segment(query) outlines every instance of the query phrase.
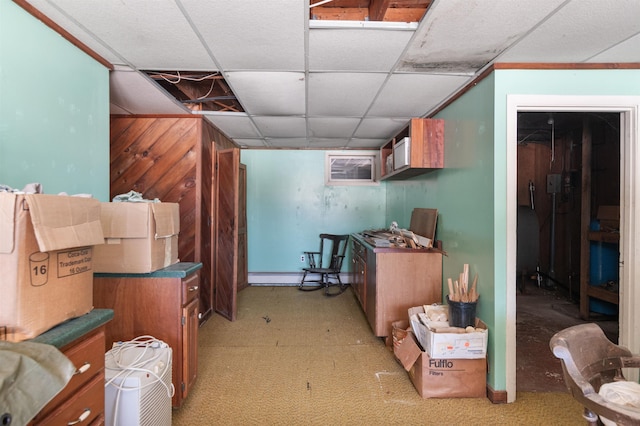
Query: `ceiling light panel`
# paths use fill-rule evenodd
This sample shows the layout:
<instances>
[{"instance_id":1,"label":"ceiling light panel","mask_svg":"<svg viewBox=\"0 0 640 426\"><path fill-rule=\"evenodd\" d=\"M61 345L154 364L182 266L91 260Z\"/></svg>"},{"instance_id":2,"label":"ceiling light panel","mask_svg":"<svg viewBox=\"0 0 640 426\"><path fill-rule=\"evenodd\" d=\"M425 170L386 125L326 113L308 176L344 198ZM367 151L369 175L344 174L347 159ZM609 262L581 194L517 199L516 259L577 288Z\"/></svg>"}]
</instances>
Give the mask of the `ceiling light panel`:
<instances>
[{"instance_id":1,"label":"ceiling light panel","mask_svg":"<svg viewBox=\"0 0 640 426\"><path fill-rule=\"evenodd\" d=\"M391 76L368 113L367 117L421 117L440 103L449 93L454 93L471 79L471 77L454 75L442 75L412 74L395 74Z\"/></svg>"},{"instance_id":2,"label":"ceiling light panel","mask_svg":"<svg viewBox=\"0 0 640 426\"><path fill-rule=\"evenodd\" d=\"M638 34L640 30L640 2L636 0L582 0L570 2L537 28L524 40L520 42L500 57L500 61L555 62L578 62L589 61L612 45L622 42ZM607 13L597 14L597 10L607 10ZM630 54L637 58L637 50ZM598 18L589 19L595 13ZM591 25L584 25L587 21ZM629 47L635 47L632 43ZM610 30L615 27L615 31Z\"/></svg>"},{"instance_id":3,"label":"ceiling light panel","mask_svg":"<svg viewBox=\"0 0 640 426\"><path fill-rule=\"evenodd\" d=\"M413 31L401 30L375 29L362 28L358 29L309 29L309 71L378 71L387 72L391 70L413 34Z\"/></svg>"},{"instance_id":4,"label":"ceiling light panel","mask_svg":"<svg viewBox=\"0 0 640 426\"><path fill-rule=\"evenodd\" d=\"M483 67L513 42L523 35L565 0L540 0L526 2L509 0L446 0L432 3L420 25L414 38L409 45L398 69L404 71L427 72L474 73ZM588 9L592 12L598 8Z\"/></svg>"},{"instance_id":5,"label":"ceiling light panel","mask_svg":"<svg viewBox=\"0 0 640 426\"><path fill-rule=\"evenodd\" d=\"M71 0L55 0L55 4L72 18L91 30L96 37L115 51L129 63L139 69L169 70L174 69L197 70L215 70L214 64L187 20L173 0L159 0L149 1L127 0L114 1L92 0L83 1Z\"/></svg>"},{"instance_id":6,"label":"ceiling light panel","mask_svg":"<svg viewBox=\"0 0 640 426\"><path fill-rule=\"evenodd\" d=\"M305 111L305 73L289 72L228 72L225 79L232 87L235 94L247 113L254 115L303 115Z\"/></svg>"},{"instance_id":7,"label":"ceiling light panel","mask_svg":"<svg viewBox=\"0 0 640 426\"><path fill-rule=\"evenodd\" d=\"M386 78L388 74L378 73L309 73L309 116L362 116L366 111Z\"/></svg>"},{"instance_id":8,"label":"ceiling light panel","mask_svg":"<svg viewBox=\"0 0 640 426\"><path fill-rule=\"evenodd\" d=\"M260 0L210 0L206 1L196 0L180 0L192 20L219 64L226 70L281 70L304 71L304 39L305 9L304 2L299 0L279 0L275 2Z\"/></svg>"}]
</instances>

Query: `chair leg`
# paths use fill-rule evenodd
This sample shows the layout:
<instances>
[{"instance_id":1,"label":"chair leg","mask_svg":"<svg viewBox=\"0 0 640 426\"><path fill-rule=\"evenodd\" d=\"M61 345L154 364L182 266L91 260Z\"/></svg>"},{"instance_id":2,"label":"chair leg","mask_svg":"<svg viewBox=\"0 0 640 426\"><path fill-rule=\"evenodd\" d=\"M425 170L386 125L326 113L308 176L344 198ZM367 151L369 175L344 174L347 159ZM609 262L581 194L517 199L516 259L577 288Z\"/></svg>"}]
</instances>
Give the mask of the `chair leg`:
<instances>
[{"instance_id":1,"label":"chair leg","mask_svg":"<svg viewBox=\"0 0 640 426\"><path fill-rule=\"evenodd\" d=\"M336 296L343 293L346 289L348 286L348 284L343 284L340 279L339 274L335 274L335 278L338 282L331 285L329 276L327 274L326 280L325 291L325 295L331 297ZM338 287L338 291L330 291L330 287L334 286L332 287Z\"/></svg>"},{"instance_id":2,"label":"chair leg","mask_svg":"<svg viewBox=\"0 0 640 426\"><path fill-rule=\"evenodd\" d=\"M322 281L310 281L308 282L315 283L315 285L304 285L307 283L306 279L308 272L309 271L305 271L303 275L303 277L299 285L299 290L304 291L315 291L320 289L324 287Z\"/></svg>"}]
</instances>

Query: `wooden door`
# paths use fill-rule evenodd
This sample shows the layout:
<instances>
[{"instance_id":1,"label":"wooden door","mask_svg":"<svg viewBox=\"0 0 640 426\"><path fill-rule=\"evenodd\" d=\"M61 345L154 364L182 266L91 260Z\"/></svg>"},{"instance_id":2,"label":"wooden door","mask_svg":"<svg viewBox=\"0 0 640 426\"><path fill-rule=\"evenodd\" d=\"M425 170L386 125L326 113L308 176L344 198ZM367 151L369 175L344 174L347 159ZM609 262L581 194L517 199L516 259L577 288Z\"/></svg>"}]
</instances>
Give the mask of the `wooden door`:
<instances>
[{"instance_id":1,"label":"wooden door","mask_svg":"<svg viewBox=\"0 0 640 426\"><path fill-rule=\"evenodd\" d=\"M239 149L233 148L217 151L216 158L216 241L214 297L215 311L233 322L236 318L236 312L238 265L238 239L239 181Z\"/></svg>"},{"instance_id":2,"label":"wooden door","mask_svg":"<svg viewBox=\"0 0 640 426\"><path fill-rule=\"evenodd\" d=\"M247 253L247 231L246 208L246 164L240 164L239 171L239 200L238 223L239 221L238 232L238 291L248 287L248 276Z\"/></svg>"}]
</instances>

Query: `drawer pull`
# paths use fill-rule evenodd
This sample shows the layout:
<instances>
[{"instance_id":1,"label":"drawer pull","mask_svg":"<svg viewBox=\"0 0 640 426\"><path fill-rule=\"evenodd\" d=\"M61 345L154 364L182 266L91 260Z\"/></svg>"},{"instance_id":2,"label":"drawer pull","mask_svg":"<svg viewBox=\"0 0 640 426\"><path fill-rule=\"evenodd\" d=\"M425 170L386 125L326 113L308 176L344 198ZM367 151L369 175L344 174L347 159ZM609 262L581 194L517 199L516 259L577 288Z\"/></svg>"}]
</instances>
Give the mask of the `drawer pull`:
<instances>
[{"instance_id":1,"label":"drawer pull","mask_svg":"<svg viewBox=\"0 0 640 426\"><path fill-rule=\"evenodd\" d=\"M85 409L83 413L79 416L77 420L71 421L67 423L68 426L72 426L80 423L84 421L90 416L91 412L91 410L87 408L88 409Z\"/></svg>"},{"instance_id":2,"label":"drawer pull","mask_svg":"<svg viewBox=\"0 0 640 426\"><path fill-rule=\"evenodd\" d=\"M188 291L190 292L197 291L199 287L200 286L190 286L189 288L188 286Z\"/></svg>"},{"instance_id":3,"label":"drawer pull","mask_svg":"<svg viewBox=\"0 0 640 426\"><path fill-rule=\"evenodd\" d=\"M76 375L78 374L82 374L89 370L91 368L91 364L89 362L85 362L82 366L77 369L74 374Z\"/></svg>"}]
</instances>

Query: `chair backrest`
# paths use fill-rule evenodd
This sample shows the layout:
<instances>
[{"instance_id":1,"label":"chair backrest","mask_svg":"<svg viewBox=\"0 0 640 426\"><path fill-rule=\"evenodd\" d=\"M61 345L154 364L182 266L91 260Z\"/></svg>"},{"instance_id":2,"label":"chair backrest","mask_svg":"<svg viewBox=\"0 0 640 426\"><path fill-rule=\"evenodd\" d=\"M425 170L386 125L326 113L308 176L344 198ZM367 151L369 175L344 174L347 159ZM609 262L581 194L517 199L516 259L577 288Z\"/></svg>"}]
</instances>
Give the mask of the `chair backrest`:
<instances>
[{"instance_id":1,"label":"chair backrest","mask_svg":"<svg viewBox=\"0 0 640 426\"><path fill-rule=\"evenodd\" d=\"M555 334L550 341L550 347L554 355L561 360L565 383L572 396L582 404L587 409L610 420L620 422L617 424L627 424L640 421L640 411L631 409L605 401L598 393L602 384L624 379L622 372L623 367L632 366L627 361L633 359L631 352L625 348L611 342L605 335L599 325L588 323L567 328Z\"/></svg>"},{"instance_id":2,"label":"chair backrest","mask_svg":"<svg viewBox=\"0 0 640 426\"><path fill-rule=\"evenodd\" d=\"M321 265L327 265L326 267L337 272L341 270L348 243L349 235L341 235L322 233L320 236L320 250L322 258L320 259Z\"/></svg>"}]
</instances>

